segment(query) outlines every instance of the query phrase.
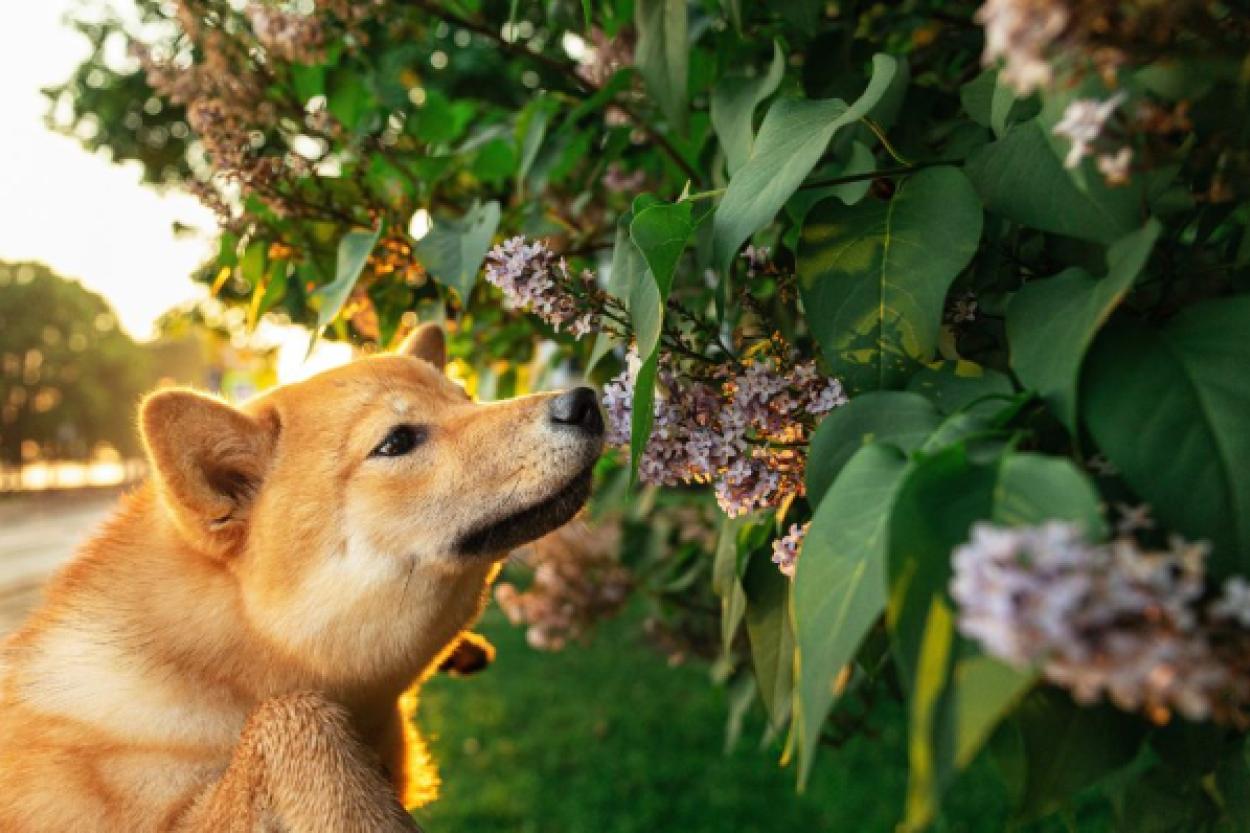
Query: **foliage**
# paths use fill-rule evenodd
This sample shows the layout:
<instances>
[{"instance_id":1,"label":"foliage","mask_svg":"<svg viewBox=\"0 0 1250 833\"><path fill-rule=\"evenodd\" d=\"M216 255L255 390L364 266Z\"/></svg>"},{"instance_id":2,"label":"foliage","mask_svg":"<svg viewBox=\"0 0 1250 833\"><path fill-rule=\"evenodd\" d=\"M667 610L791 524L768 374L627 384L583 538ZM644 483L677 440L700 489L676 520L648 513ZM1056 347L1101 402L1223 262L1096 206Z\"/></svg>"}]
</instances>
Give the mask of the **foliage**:
<instances>
[{"instance_id":1,"label":"foliage","mask_svg":"<svg viewBox=\"0 0 1250 833\"><path fill-rule=\"evenodd\" d=\"M731 695L731 729L758 696L802 785L862 725L867 703L900 699L909 725L905 829L933 824L958 773L991 756L1000 764L1019 820L1072 811L1077 794L1098 796L1123 830L1149 819L1187 829L1244 828L1246 685L1250 382L1245 334L1250 323L1250 122L1245 65L1250 10L1244 2L988 0L979 9L945 0L892 4L686 0L309 2L289 5L183 0L141 6L145 27L95 22L92 37L131 41L135 65L110 65L98 49L69 84L50 93L70 116L64 127L197 192L223 219L220 254L202 276L222 300L379 349L421 319L447 320L455 371L480 395L509 395L567 370L604 379L611 436L632 451L603 462L597 511L625 516L621 557L653 607L651 635L675 655L707 655ZM1048 600L1079 578L1082 600L1111 587L1142 628L1160 626L1148 600L1164 599L1167 640L1145 639L1152 652L1117 652L1105 626L1082 632L1063 658L1106 673L1113 710L1056 670L1056 656L1008 657L994 638L1035 621L1007 600L984 629L950 593L954 551L965 569L1044 588ZM1188 657L1217 658L1220 684L1196 700L1181 699ZM1018 574L994 574L996 545L1034 538ZM1173 558L1202 561L1179 576L1131 569ZM1105 559L1110 574L1046 569L1076 558ZM152 98L137 118L111 123L128 101ZM475 280L490 242L504 238L483 281ZM1059 522L1080 540L1036 533Z\"/></svg>"},{"instance_id":2,"label":"foliage","mask_svg":"<svg viewBox=\"0 0 1250 833\"><path fill-rule=\"evenodd\" d=\"M88 459L102 442L129 456L138 453L132 423L138 396L157 381L152 353L135 344L120 328L113 311L102 297L36 263L0 263L0 463L17 466L33 458ZM41 315L29 315L30 310L41 310Z\"/></svg>"}]
</instances>

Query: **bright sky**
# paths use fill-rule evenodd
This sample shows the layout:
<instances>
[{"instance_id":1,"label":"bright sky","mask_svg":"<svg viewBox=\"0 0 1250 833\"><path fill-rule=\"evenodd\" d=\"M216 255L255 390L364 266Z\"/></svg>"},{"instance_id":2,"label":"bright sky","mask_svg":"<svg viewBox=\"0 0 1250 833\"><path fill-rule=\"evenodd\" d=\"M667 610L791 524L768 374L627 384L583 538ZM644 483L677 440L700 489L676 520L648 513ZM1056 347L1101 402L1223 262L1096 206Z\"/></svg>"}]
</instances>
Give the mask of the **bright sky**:
<instances>
[{"instance_id":1,"label":"bright sky","mask_svg":"<svg viewBox=\"0 0 1250 833\"><path fill-rule=\"evenodd\" d=\"M89 51L85 40L61 21L77 4L72 0L14 0L0 3L0 260L39 260L105 296L116 309L124 327L136 338L149 339L155 319L168 308L203 295L205 290L188 277L211 253L213 216L193 198L176 192L162 193L143 185L137 166L120 166L87 152L75 140L50 131L42 123L47 104L39 89L64 81ZM308 367L302 361L308 335L302 331L271 334L284 345L278 375L285 380L305 375L314 367L340 362L344 356L315 356ZM199 233L174 235L175 221L197 229Z\"/></svg>"},{"instance_id":2,"label":"bright sky","mask_svg":"<svg viewBox=\"0 0 1250 833\"><path fill-rule=\"evenodd\" d=\"M0 260L41 260L63 275L74 278L104 295L115 306L126 329L138 339L150 338L153 321L167 308L203 294L188 276L210 253L211 234L175 236L172 229L175 220L205 231L213 229L212 215L188 195L163 194L141 185L137 166L119 166L86 152L74 139L51 132L43 124L46 103L39 89L65 80L88 51L86 40L61 23L64 15L74 7L73 0L3 3L0 13Z\"/></svg>"}]
</instances>

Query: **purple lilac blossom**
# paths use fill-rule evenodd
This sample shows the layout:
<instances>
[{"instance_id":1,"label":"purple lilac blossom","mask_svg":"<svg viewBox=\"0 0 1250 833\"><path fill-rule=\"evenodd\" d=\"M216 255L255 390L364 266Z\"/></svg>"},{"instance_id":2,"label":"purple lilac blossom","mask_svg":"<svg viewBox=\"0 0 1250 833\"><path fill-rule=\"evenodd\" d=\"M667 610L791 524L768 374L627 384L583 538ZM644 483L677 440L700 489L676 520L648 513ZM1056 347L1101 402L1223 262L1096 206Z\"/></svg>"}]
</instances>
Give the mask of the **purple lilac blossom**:
<instances>
[{"instance_id":1,"label":"purple lilac blossom","mask_svg":"<svg viewBox=\"0 0 1250 833\"><path fill-rule=\"evenodd\" d=\"M1167 552L1143 551L1135 541L1124 537L1104 546L1089 543L1075 524L1053 521L1038 526L1010 528L981 523L974 525L970 541L955 549L950 593L959 607L959 630L994 656L1017 667L1036 666L1048 681L1068 689L1079 702L1090 703L1105 697L1121 709L1141 712L1162 723L1175 711L1192 720L1244 720L1243 709L1250 701L1250 683L1246 671L1247 650L1250 646L1250 586L1241 579L1231 579L1216 602L1203 606L1205 545L1175 541Z\"/></svg>"},{"instance_id":2,"label":"purple lilac blossom","mask_svg":"<svg viewBox=\"0 0 1250 833\"><path fill-rule=\"evenodd\" d=\"M807 436L803 416L819 418L848 400L837 379L822 376L811 361L797 364L783 374L771 360L756 361L739 374L727 365L716 370L708 380L679 379L668 356L661 356L652 430L638 467L642 482L671 486L687 483L712 483L720 507L731 517L778 505L786 495L803 493L803 456L795 447ZM603 403L608 419L608 443L626 447L630 441L633 391L640 360L631 348L625 370L604 387ZM753 438L769 443L752 443Z\"/></svg>"},{"instance_id":3,"label":"purple lilac blossom","mask_svg":"<svg viewBox=\"0 0 1250 833\"><path fill-rule=\"evenodd\" d=\"M793 578L804 539L811 522L802 525L796 524L791 525L787 534L781 538L774 541L772 545L773 554L771 560L778 565L778 569L789 578Z\"/></svg>"},{"instance_id":4,"label":"purple lilac blossom","mask_svg":"<svg viewBox=\"0 0 1250 833\"><path fill-rule=\"evenodd\" d=\"M523 237L518 236L509 239L491 249L485 260L485 279L501 290L509 307L528 310L558 330L566 329L577 339L595 330L595 316L580 305L573 289L579 282L583 291L593 288L595 275L587 270L575 277L564 260L559 258L540 240L528 244Z\"/></svg>"}]
</instances>

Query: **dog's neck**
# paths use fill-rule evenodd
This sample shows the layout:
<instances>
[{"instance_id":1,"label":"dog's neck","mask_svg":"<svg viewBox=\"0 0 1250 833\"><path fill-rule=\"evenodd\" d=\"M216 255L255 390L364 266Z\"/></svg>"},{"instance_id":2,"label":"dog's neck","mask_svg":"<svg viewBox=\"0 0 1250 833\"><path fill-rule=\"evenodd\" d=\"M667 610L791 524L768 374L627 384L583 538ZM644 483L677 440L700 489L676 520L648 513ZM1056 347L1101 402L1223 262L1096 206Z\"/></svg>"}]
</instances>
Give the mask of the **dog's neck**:
<instances>
[{"instance_id":1,"label":"dog's neck","mask_svg":"<svg viewBox=\"0 0 1250 833\"><path fill-rule=\"evenodd\" d=\"M249 570L265 570L264 564L240 563L236 568L238 599L252 633L271 649L288 656L291 664L312 677L318 686L346 701L378 694L393 699L434 663L481 612L497 566L486 560L465 561L450 568L448 559L429 561L389 559L383 554L365 551L349 538L345 544L331 547L287 586L242 575Z\"/></svg>"},{"instance_id":2,"label":"dog's neck","mask_svg":"<svg viewBox=\"0 0 1250 833\"><path fill-rule=\"evenodd\" d=\"M415 568L406 584L368 598L350 598L346 586L324 588L318 627L293 628L290 608L257 612L240 588L236 565L187 552L175 527L163 518L149 489L140 490L53 583L37 625L18 635L10 652L10 690L22 699L70 719L87 721L130 737L198 743L234 738L240 720L265 698L301 690L316 690L344 704L367 725L371 712L386 711L480 613L495 566L486 561L436 576ZM185 702L218 703L216 710L188 713ZM134 725L131 714L143 715L147 725ZM138 708L137 697L158 699ZM67 667L78 672L67 680Z\"/></svg>"}]
</instances>

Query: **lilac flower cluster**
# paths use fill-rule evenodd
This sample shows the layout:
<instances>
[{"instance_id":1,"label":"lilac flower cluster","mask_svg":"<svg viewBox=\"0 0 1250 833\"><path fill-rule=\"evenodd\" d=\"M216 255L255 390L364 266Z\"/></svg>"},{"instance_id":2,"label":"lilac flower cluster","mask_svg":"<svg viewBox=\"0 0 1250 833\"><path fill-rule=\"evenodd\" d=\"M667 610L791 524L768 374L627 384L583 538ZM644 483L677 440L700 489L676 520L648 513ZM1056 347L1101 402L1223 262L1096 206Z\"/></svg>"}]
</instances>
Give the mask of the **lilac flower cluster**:
<instances>
[{"instance_id":1,"label":"lilac flower cluster","mask_svg":"<svg viewBox=\"0 0 1250 833\"><path fill-rule=\"evenodd\" d=\"M976 294L971 291L966 291L949 303L944 311L944 321L949 324L954 325L968 324L976 321L978 317L979 303Z\"/></svg>"},{"instance_id":2,"label":"lilac flower cluster","mask_svg":"<svg viewBox=\"0 0 1250 833\"><path fill-rule=\"evenodd\" d=\"M523 591L509 583L500 583L495 590L495 598L513 625L526 625L527 641L534 649L552 651L565 647L569 640L583 638L596 621L616 614L624 604L631 588L629 572L616 560L620 531L612 526L592 528L576 521L532 544L526 557L535 568L532 584Z\"/></svg>"},{"instance_id":3,"label":"lilac flower cluster","mask_svg":"<svg viewBox=\"0 0 1250 833\"><path fill-rule=\"evenodd\" d=\"M951 595L959 605L960 632L980 643L987 652L1015 666L1038 665L1046 680L1070 690L1077 701L1091 703L1104 696L1123 710L1138 711L1161 723L1175 711L1192 720L1210 719L1242 723L1250 694L1250 584L1231 578L1215 603L1203 604L1205 546L1175 542L1169 551L1148 552L1126 537L1105 545L1091 545L1074 524L1051 522L1036 527L1008 528L984 524L974 525L971 540L954 551Z\"/></svg>"},{"instance_id":4,"label":"lilac flower cluster","mask_svg":"<svg viewBox=\"0 0 1250 833\"><path fill-rule=\"evenodd\" d=\"M778 569L789 578L793 578L804 539L811 522L802 525L796 524L791 525L787 534L781 538L774 541L772 545L772 562L778 565Z\"/></svg>"},{"instance_id":5,"label":"lilac flower cluster","mask_svg":"<svg viewBox=\"0 0 1250 833\"><path fill-rule=\"evenodd\" d=\"M324 32L320 19L313 15L301 14L258 3L252 2L245 8L245 14L257 39L270 54L286 61L314 65L324 59Z\"/></svg>"},{"instance_id":6,"label":"lilac flower cluster","mask_svg":"<svg viewBox=\"0 0 1250 833\"><path fill-rule=\"evenodd\" d=\"M526 309L559 330L566 328L577 339L595 330L596 317L586 302L595 290L595 276L587 269L578 276L573 276L564 258L558 258L541 240L530 243L518 236L509 239L491 249L485 259L485 277L488 282L502 290L506 301L513 308Z\"/></svg>"},{"instance_id":7,"label":"lilac flower cluster","mask_svg":"<svg viewBox=\"0 0 1250 833\"><path fill-rule=\"evenodd\" d=\"M1002 60L1001 78L1022 96L1051 83L1054 73L1046 55L1054 41L1062 35L1072 19L1070 10L1062 0L986 0L976 14L976 19L985 29L984 65L992 65Z\"/></svg>"},{"instance_id":8,"label":"lilac flower cluster","mask_svg":"<svg viewBox=\"0 0 1250 833\"><path fill-rule=\"evenodd\" d=\"M766 246L757 246L748 243L740 256L746 262L747 276L753 278L773 270L770 247Z\"/></svg>"},{"instance_id":9,"label":"lilac flower cluster","mask_svg":"<svg viewBox=\"0 0 1250 833\"><path fill-rule=\"evenodd\" d=\"M1055 134L1068 139L1071 144L1064 163L1066 168L1076 168L1084 158L1095 155L1095 146L1104 134L1107 122L1124 101L1127 95L1123 90L1106 100L1077 99L1068 104L1060 120L1052 130ZM1121 147L1116 150L1098 153L1096 161L1098 169L1110 184L1122 184L1127 181L1133 156L1131 148Z\"/></svg>"},{"instance_id":10,"label":"lilac flower cluster","mask_svg":"<svg viewBox=\"0 0 1250 833\"><path fill-rule=\"evenodd\" d=\"M638 468L643 482L671 486L683 483L713 483L719 506L731 517L780 504L787 495L803 494L804 454L800 451L813 424L825 414L848 401L838 380L820 375L813 362L799 362L782 371L771 358L757 361L741 369L723 364L704 379L681 379L669 355L661 355L653 427ZM604 407L608 417L608 443L626 447L630 441L633 392L640 361L631 350L625 370L604 387Z\"/></svg>"},{"instance_id":11,"label":"lilac flower cluster","mask_svg":"<svg viewBox=\"0 0 1250 833\"><path fill-rule=\"evenodd\" d=\"M617 162L612 162L607 167L600 181L605 189L612 192L633 195L642 190L646 183L646 172L640 169L630 172L626 172L624 166Z\"/></svg>"}]
</instances>

